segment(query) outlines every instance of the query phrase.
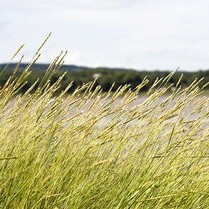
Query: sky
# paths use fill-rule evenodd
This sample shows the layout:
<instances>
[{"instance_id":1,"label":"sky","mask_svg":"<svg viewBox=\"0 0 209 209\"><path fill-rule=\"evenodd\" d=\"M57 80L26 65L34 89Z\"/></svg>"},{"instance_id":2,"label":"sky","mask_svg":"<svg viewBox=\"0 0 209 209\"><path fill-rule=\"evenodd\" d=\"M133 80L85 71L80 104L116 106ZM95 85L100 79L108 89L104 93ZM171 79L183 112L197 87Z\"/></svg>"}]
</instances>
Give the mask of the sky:
<instances>
[{"instance_id":1,"label":"sky","mask_svg":"<svg viewBox=\"0 0 209 209\"><path fill-rule=\"evenodd\" d=\"M209 0L38 0L34 1L26 0L0 0L0 63L9 61L12 55L21 44L25 42L25 46L21 53L25 55L23 62L29 62L36 50L51 31L52 34L42 52L39 62L48 63L52 61L62 50L69 50L65 60L65 64L73 64L92 67L106 66L107 67L119 67L152 70L156 69L165 70L174 70L179 67L182 70L192 71L202 69L209 69ZM18 61L21 54L14 60Z\"/></svg>"}]
</instances>

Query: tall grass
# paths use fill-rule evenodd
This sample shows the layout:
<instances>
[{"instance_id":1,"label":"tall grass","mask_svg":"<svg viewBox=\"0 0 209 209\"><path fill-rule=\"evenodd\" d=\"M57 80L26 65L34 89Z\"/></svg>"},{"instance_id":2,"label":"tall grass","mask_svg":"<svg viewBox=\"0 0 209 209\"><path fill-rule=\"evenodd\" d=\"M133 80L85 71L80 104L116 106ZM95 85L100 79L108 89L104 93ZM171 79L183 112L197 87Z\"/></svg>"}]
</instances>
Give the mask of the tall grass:
<instances>
[{"instance_id":1,"label":"tall grass","mask_svg":"<svg viewBox=\"0 0 209 209\"><path fill-rule=\"evenodd\" d=\"M209 133L208 129L209 115L209 99L203 96L196 80L189 88L183 89L177 85L173 87L173 93L167 93L170 88L165 86L171 75L156 82L151 90L141 99L140 89L149 81L145 80L132 92L127 85L120 88L114 93L108 92L103 94L100 87L93 88L94 82L85 84L69 95L64 91L58 95L54 96L60 84L61 79L51 86L49 77L61 66L63 58L62 53L50 66L35 92L33 90L36 83L25 94L18 94L18 90L24 85L30 72L30 64L20 78L11 77L0 91L0 209L34 209L38 208L59 209L101 209L172 208L209 208Z\"/></svg>"}]
</instances>

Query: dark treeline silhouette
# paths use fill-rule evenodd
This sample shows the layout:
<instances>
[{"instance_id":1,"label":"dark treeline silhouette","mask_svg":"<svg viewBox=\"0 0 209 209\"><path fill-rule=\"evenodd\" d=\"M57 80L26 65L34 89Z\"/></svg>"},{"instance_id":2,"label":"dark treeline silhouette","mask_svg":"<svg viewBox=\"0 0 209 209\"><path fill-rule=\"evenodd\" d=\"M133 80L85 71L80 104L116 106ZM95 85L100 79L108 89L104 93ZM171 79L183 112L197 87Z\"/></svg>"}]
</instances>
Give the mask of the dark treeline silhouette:
<instances>
[{"instance_id":1,"label":"dark treeline silhouette","mask_svg":"<svg viewBox=\"0 0 209 209\"><path fill-rule=\"evenodd\" d=\"M133 89L139 84L140 84L145 77L149 80L149 83L144 86L143 91L147 91L152 85L157 78L165 77L169 75L172 71L160 71L156 70L152 71L139 71L132 69L108 68L103 67L95 68L84 67L72 65L63 65L60 70L53 74L51 78L50 77L51 84L55 83L58 78L65 72L67 73L62 80L60 90L63 90L69 83L73 81L73 85L69 92L73 91L77 87L87 82L95 80L97 77L96 85L101 85L103 91L108 91L114 82L115 84L112 90L113 92L120 86L126 84L130 84L130 88ZM187 72L179 71L175 72L167 84L168 86L172 83L176 84L183 73L183 77L181 80L180 85L184 87L188 86L197 78L205 78L199 85L203 85L209 82L209 70L201 70L193 72ZM27 90L38 78L43 78L47 68L49 67L49 64L33 64L30 69L32 72L27 79L28 82L22 87L21 91L23 92ZM10 63L3 72L0 77L0 86L3 86L9 77L10 77L17 65L16 63ZM27 62L19 65L16 77L19 77L24 69L28 66ZM6 64L0 64L0 69L1 71L5 68Z\"/></svg>"}]
</instances>

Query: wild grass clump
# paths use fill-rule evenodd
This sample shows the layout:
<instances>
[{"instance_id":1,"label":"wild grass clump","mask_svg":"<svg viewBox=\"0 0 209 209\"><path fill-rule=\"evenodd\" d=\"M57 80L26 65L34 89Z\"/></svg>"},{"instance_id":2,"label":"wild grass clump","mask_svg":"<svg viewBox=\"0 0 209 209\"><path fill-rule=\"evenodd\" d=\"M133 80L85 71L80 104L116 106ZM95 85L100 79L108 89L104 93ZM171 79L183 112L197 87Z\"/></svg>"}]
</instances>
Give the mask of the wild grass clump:
<instances>
[{"instance_id":1,"label":"wild grass clump","mask_svg":"<svg viewBox=\"0 0 209 209\"><path fill-rule=\"evenodd\" d=\"M187 88L183 89L177 85L172 88L173 92L167 95L167 91L172 87L166 87L167 82L171 75L166 78L156 81L151 90L141 99L140 89L149 81L145 80L133 91L129 90L129 85L123 86L114 93L108 92L103 94L100 87L93 88L94 82L85 84L75 90L73 94L66 94L67 89L58 95L54 96L59 87L61 79L54 84L50 86L50 77L62 62L63 57L58 57L50 66L35 92L32 90L36 84L23 94L18 94L18 90L24 85L30 72L30 64L20 78L11 77L0 91L0 209L34 209L38 208L59 209L103 209L170 208L209 208L209 133L208 129L209 101L208 97L204 97L197 81Z\"/></svg>"}]
</instances>

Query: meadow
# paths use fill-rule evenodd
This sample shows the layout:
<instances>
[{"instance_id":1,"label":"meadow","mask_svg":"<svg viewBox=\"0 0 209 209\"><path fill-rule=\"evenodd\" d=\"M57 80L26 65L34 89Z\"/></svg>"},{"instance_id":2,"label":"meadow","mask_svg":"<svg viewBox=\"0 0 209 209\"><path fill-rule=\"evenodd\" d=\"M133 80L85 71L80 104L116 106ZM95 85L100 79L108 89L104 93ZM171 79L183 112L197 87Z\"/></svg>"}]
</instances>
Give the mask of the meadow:
<instances>
[{"instance_id":1,"label":"meadow","mask_svg":"<svg viewBox=\"0 0 209 209\"><path fill-rule=\"evenodd\" d=\"M59 68L64 58L61 53L49 67L44 76L24 93L18 91L24 86L30 73L31 64L27 66L20 77L11 76L0 91L0 208L5 209L92 209L143 209L182 208L186 209L209 208L209 133L208 129L209 117L209 98L203 94L204 87L199 86L200 80L195 80L189 87L183 88L177 83L166 86L173 74L157 80L143 97L140 93L141 89L149 82L146 78L133 90L127 85L120 86L115 92L103 92L100 86L95 87L95 81L81 85L70 94L66 93L72 86L71 82L64 91L59 92L60 83L63 77L59 78L54 84L50 86L50 78ZM33 62L39 57L37 52Z\"/></svg>"}]
</instances>

